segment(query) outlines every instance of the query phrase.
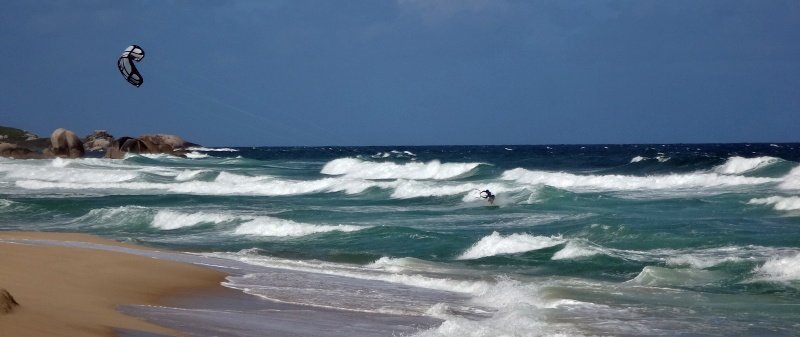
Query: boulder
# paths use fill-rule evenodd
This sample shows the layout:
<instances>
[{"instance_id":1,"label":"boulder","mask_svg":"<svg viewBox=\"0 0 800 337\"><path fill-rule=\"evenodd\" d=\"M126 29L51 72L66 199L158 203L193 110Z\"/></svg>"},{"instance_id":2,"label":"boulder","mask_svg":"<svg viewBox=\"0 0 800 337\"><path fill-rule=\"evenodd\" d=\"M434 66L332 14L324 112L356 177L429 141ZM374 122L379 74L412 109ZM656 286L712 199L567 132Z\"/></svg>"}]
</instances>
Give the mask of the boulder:
<instances>
[{"instance_id":1,"label":"boulder","mask_svg":"<svg viewBox=\"0 0 800 337\"><path fill-rule=\"evenodd\" d=\"M107 147L105 157L115 159L123 159L126 153L134 153L167 154L184 157L186 152L184 149L191 146L197 146L197 144L187 142L178 136L163 134L153 134L151 135L143 135L138 138L124 137L115 140Z\"/></svg>"},{"instance_id":2,"label":"boulder","mask_svg":"<svg viewBox=\"0 0 800 337\"><path fill-rule=\"evenodd\" d=\"M53 156L75 158L83 157L85 153L83 142L72 131L62 128L58 128L52 133L50 138L51 142L50 152Z\"/></svg>"},{"instance_id":3,"label":"boulder","mask_svg":"<svg viewBox=\"0 0 800 337\"><path fill-rule=\"evenodd\" d=\"M91 134L84 138L84 147L85 151L100 151L104 150L109 147L114 140L114 137L105 130L96 130Z\"/></svg>"},{"instance_id":4,"label":"boulder","mask_svg":"<svg viewBox=\"0 0 800 337\"><path fill-rule=\"evenodd\" d=\"M148 153L146 145L144 143L137 139L129 137L122 137L115 140L106 148L106 153L105 157L113 159L123 159L126 153Z\"/></svg>"},{"instance_id":5,"label":"boulder","mask_svg":"<svg viewBox=\"0 0 800 337\"><path fill-rule=\"evenodd\" d=\"M0 315L10 313L19 305L11 295L6 289L0 288Z\"/></svg>"},{"instance_id":6,"label":"boulder","mask_svg":"<svg viewBox=\"0 0 800 337\"><path fill-rule=\"evenodd\" d=\"M183 149L194 146L197 146L197 144L187 142L179 136L175 135L167 134L146 134L140 136L139 139L156 145L156 146L165 145L169 145L173 149Z\"/></svg>"}]
</instances>

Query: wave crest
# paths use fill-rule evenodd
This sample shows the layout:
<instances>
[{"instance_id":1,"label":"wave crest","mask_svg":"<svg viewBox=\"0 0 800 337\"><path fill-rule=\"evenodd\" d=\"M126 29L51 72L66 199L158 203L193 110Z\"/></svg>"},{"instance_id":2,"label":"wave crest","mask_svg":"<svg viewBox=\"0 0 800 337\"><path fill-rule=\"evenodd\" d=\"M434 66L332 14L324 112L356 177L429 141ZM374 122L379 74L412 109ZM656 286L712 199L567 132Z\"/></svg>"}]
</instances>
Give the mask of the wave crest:
<instances>
[{"instance_id":1,"label":"wave crest","mask_svg":"<svg viewBox=\"0 0 800 337\"><path fill-rule=\"evenodd\" d=\"M160 210L155 216L152 222L152 226L163 230L172 230L187 227L195 226L204 223L214 223L216 224L233 221L237 219L237 217L224 214L200 212L191 213L187 213L165 210Z\"/></svg>"},{"instance_id":2,"label":"wave crest","mask_svg":"<svg viewBox=\"0 0 800 337\"><path fill-rule=\"evenodd\" d=\"M765 198L753 198L747 204L773 205L774 210L785 211L789 211L800 210L800 197L795 196L791 197L773 196Z\"/></svg>"},{"instance_id":3,"label":"wave crest","mask_svg":"<svg viewBox=\"0 0 800 337\"><path fill-rule=\"evenodd\" d=\"M519 234L517 233L505 236L495 231L490 235L484 237L476 243L456 259L463 260L468 260L504 254L510 254L519 253L541 249L554 246L566 242L561 236L539 236L527 234Z\"/></svg>"},{"instance_id":4,"label":"wave crest","mask_svg":"<svg viewBox=\"0 0 800 337\"><path fill-rule=\"evenodd\" d=\"M351 178L370 179L399 179L422 180L426 179L439 180L444 180L462 177L478 167L481 163L442 163L438 160L434 160L426 163L414 162L399 164L391 162L374 162L366 161L354 158L340 158L331 161L324 165L321 171L322 174L343 176Z\"/></svg>"},{"instance_id":5,"label":"wave crest","mask_svg":"<svg viewBox=\"0 0 800 337\"><path fill-rule=\"evenodd\" d=\"M665 287L671 287L702 286L712 284L721 280L723 276L717 272L700 269L686 268L675 269L652 266L647 266L633 279L626 282L629 283L646 286Z\"/></svg>"},{"instance_id":6,"label":"wave crest","mask_svg":"<svg viewBox=\"0 0 800 337\"><path fill-rule=\"evenodd\" d=\"M242 224L235 229L234 233L240 235L272 236L277 237L294 237L334 231L349 232L365 229L370 227L355 226L353 225L317 225L297 222L289 220L263 216L252 219Z\"/></svg>"},{"instance_id":7,"label":"wave crest","mask_svg":"<svg viewBox=\"0 0 800 337\"><path fill-rule=\"evenodd\" d=\"M755 185L781 181L781 179L773 178L751 177L722 175L714 173L697 173L642 176L618 175L583 175L561 172L534 171L521 168L517 168L503 172L501 179L534 185L541 184L563 189L624 191L704 188L750 185Z\"/></svg>"},{"instance_id":8,"label":"wave crest","mask_svg":"<svg viewBox=\"0 0 800 337\"><path fill-rule=\"evenodd\" d=\"M778 158L766 156L753 158L747 158L736 156L729 158L724 164L714 167L713 171L717 173L728 175L735 175L742 174L756 170L770 165L780 161L780 159Z\"/></svg>"},{"instance_id":9,"label":"wave crest","mask_svg":"<svg viewBox=\"0 0 800 337\"><path fill-rule=\"evenodd\" d=\"M800 253L793 256L772 258L766 261L763 265L756 267L754 271L757 280L783 282L796 281L800 281Z\"/></svg>"}]
</instances>

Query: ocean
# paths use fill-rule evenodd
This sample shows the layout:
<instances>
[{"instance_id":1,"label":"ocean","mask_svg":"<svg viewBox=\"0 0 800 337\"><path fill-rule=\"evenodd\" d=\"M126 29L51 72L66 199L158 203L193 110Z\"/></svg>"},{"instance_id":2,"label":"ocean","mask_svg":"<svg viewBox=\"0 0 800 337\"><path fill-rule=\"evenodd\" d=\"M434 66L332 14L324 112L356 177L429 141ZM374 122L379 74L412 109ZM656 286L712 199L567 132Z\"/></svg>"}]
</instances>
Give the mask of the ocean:
<instances>
[{"instance_id":1,"label":"ocean","mask_svg":"<svg viewBox=\"0 0 800 337\"><path fill-rule=\"evenodd\" d=\"M800 144L652 144L642 145L299 147L194 148L187 158L158 155L131 155L122 160L95 158L38 160L0 159L0 230L78 232L185 253L154 256L203 264L230 272L224 286L234 290L235 298L211 298L182 307L129 307L125 311L202 336L407 336L424 337L505 336L800 336ZM479 196L487 188L497 196L493 206Z\"/></svg>"}]
</instances>

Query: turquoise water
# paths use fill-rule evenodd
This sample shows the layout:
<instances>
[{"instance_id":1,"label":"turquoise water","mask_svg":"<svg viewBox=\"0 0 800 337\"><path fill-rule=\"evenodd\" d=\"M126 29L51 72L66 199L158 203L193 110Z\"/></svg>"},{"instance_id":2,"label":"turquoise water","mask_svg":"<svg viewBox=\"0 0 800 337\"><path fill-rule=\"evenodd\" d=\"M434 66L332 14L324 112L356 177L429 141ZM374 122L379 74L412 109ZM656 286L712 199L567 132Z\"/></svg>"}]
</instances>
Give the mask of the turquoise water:
<instances>
[{"instance_id":1,"label":"turquoise water","mask_svg":"<svg viewBox=\"0 0 800 337\"><path fill-rule=\"evenodd\" d=\"M80 232L287 271L232 276L225 285L273 301L352 312L396 314L432 318L439 323L408 334L420 336L482 336L619 335L708 336L797 335L800 322L800 144L683 144L679 145L611 145L259 148L197 148L186 159L163 156L131 156L123 160L86 159L24 160L0 159L0 230ZM478 196L484 188L497 195L494 208ZM374 282L354 290L348 288L363 281Z\"/></svg>"}]
</instances>

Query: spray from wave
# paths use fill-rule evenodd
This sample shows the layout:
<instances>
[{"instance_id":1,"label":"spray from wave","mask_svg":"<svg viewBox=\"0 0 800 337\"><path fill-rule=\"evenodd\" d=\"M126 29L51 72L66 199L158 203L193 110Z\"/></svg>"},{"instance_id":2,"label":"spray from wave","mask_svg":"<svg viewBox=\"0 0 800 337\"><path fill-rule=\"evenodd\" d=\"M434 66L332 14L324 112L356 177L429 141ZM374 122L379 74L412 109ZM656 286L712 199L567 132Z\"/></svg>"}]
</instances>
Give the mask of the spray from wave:
<instances>
[{"instance_id":1,"label":"spray from wave","mask_svg":"<svg viewBox=\"0 0 800 337\"><path fill-rule=\"evenodd\" d=\"M766 157L747 158L735 156L730 158L723 164L713 168L714 172L727 175L735 175L747 173L770 165L779 162L779 158L764 156Z\"/></svg>"},{"instance_id":2,"label":"spray from wave","mask_svg":"<svg viewBox=\"0 0 800 337\"><path fill-rule=\"evenodd\" d=\"M762 265L755 268L754 272L756 276L754 280L781 282L787 282L800 281L800 253L793 256L779 257L773 258L767 261Z\"/></svg>"}]
</instances>

